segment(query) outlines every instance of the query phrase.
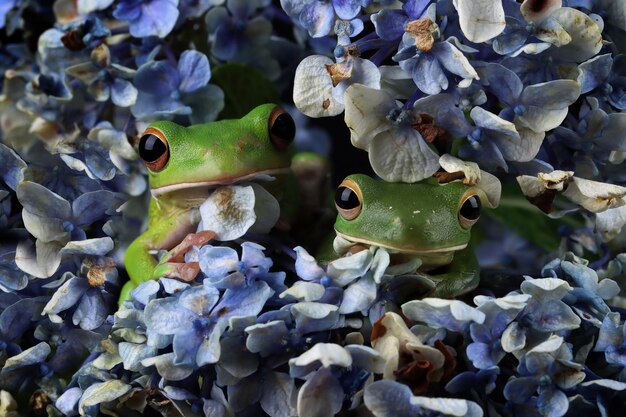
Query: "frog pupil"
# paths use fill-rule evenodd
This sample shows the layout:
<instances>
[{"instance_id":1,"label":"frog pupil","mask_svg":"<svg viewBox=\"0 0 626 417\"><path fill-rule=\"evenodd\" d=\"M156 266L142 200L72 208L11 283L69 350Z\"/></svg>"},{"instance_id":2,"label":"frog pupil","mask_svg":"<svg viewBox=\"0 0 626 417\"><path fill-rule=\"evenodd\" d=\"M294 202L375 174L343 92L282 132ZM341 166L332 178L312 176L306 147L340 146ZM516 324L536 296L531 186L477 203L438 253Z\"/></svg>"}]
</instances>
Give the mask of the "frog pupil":
<instances>
[{"instance_id":1,"label":"frog pupil","mask_svg":"<svg viewBox=\"0 0 626 417\"><path fill-rule=\"evenodd\" d=\"M294 122L290 115L286 113L278 115L274 121L271 127L271 134L288 142L293 141L296 131L296 127Z\"/></svg>"},{"instance_id":2,"label":"frog pupil","mask_svg":"<svg viewBox=\"0 0 626 417\"><path fill-rule=\"evenodd\" d=\"M140 156L144 161L148 162L152 162L156 160L164 154L167 150L165 144L156 136L152 134L147 134L141 137L139 148L139 152Z\"/></svg>"},{"instance_id":3,"label":"frog pupil","mask_svg":"<svg viewBox=\"0 0 626 417\"><path fill-rule=\"evenodd\" d=\"M480 200L477 196L471 196L464 202L461 208L460 213L463 217L469 220L475 220L479 218L480 214L481 205Z\"/></svg>"},{"instance_id":4,"label":"frog pupil","mask_svg":"<svg viewBox=\"0 0 626 417\"><path fill-rule=\"evenodd\" d=\"M335 201L338 207L342 209L349 210L358 207L360 204L357 194L351 189L347 187L341 186L337 189L336 194Z\"/></svg>"}]
</instances>

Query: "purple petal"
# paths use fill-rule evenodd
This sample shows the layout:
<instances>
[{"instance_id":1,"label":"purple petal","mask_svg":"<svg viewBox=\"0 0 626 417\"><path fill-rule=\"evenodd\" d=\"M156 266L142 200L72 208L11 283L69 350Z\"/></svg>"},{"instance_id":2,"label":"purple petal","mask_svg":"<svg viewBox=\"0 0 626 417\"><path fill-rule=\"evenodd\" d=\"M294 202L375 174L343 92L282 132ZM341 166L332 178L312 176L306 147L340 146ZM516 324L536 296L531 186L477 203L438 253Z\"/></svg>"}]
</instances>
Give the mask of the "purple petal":
<instances>
[{"instance_id":1,"label":"purple petal","mask_svg":"<svg viewBox=\"0 0 626 417\"><path fill-rule=\"evenodd\" d=\"M421 17L431 2L431 0L409 0L403 5L403 9L408 16L412 20L417 19Z\"/></svg>"},{"instance_id":2,"label":"purple petal","mask_svg":"<svg viewBox=\"0 0 626 417\"><path fill-rule=\"evenodd\" d=\"M356 0L331 0L334 6L335 12L339 18L346 20L350 20L357 16L360 10L360 1Z\"/></svg>"},{"instance_id":3,"label":"purple petal","mask_svg":"<svg viewBox=\"0 0 626 417\"><path fill-rule=\"evenodd\" d=\"M179 87L180 90L187 93L194 91L204 86L208 83L211 76L211 72L208 58L203 54L199 52L191 50L183 52L178 63L178 70L181 77L181 81Z\"/></svg>"},{"instance_id":4,"label":"purple petal","mask_svg":"<svg viewBox=\"0 0 626 417\"><path fill-rule=\"evenodd\" d=\"M308 30L310 35L315 38L326 36L331 31L334 20L334 14L332 4L326 2L314 1L303 8L299 16L300 23Z\"/></svg>"},{"instance_id":5,"label":"purple petal","mask_svg":"<svg viewBox=\"0 0 626 417\"><path fill-rule=\"evenodd\" d=\"M399 10L388 9L384 9L372 16L371 19L374 24L376 32L381 39L392 41L400 38L404 33L404 26L408 19L406 15Z\"/></svg>"}]
</instances>

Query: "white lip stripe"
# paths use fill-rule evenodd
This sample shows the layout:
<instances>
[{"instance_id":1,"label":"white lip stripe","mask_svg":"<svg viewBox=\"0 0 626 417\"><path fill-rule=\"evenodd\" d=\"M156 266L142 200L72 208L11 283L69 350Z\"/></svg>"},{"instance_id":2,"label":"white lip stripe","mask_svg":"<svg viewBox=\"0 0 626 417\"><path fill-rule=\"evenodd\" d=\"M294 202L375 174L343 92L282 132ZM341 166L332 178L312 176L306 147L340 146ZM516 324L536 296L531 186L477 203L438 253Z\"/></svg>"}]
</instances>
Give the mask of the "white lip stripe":
<instances>
[{"instance_id":1,"label":"white lip stripe","mask_svg":"<svg viewBox=\"0 0 626 417\"><path fill-rule=\"evenodd\" d=\"M265 175L284 174L290 172L291 168L281 168L257 172L243 176L234 178L226 182L217 180L213 181L195 182L182 183L169 185L153 189L151 191L152 196L155 197L174 191L185 189L216 186L229 185L242 181L255 179L253 178Z\"/></svg>"},{"instance_id":2,"label":"white lip stripe","mask_svg":"<svg viewBox=\"0 0 626 417\"><path fill-rule=\"evenodd\" d=\"M414 250L403 248L395 247L379 243L380 242L371 241L346 235L335 230L337 235L351 242L368 244L369 245L382 247L388 249L394 250L399 252L417 254L428 254L445 253L462 250L467 247L467 244L464 244L451 247L437 249L423 250Z\"/></svg>"}]
</instances>

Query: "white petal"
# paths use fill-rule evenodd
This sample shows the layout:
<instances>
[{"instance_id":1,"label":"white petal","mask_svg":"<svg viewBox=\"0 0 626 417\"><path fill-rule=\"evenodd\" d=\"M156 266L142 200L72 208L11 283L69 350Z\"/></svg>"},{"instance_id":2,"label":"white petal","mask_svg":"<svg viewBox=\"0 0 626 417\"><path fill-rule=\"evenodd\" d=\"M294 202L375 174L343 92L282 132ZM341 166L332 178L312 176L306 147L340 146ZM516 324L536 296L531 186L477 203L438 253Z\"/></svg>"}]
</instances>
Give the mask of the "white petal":
<instances>
[{"instance_id":1,"label":"white petal","mask_svg":"<svg viewBox=\"0 0 626 417\"><path fill-rule=\"evenodd\" d=\"M557 10L550 17L555 18L563 27L571 37L573 39L567 45L556 48L550 53L554 58L569 62L575 62L580 63L596 55L602 47L602 35L600 27L585 13L572 8L565 7Z\"/></svg>"},{"instance_id":2,"label":"white petal","mask_svg":"<svg viewBox=\"0 0 626 417\"><path fill-rule=\"evenodd\" d=\"M617 185L584 179L576 177L572 177L572 181L563 193L564 196L588 210L597 213L609 209L620 207L626 205L626 188Z\"/></svg>"},{"instance_id":3,"label":"white petal","mask_svg":"<svg viewBox=\"0 0 626 417\"><path fill-rule=\"evenodd\" d=\"M388 92L367 87L359 84L356 84L349 87L344 95L345 111L345 122L351 132L351 141L354 146L367 151L373 138L379 133L392 127L386 117L390 110L398 107L393 96Z\"/></svg>"},{"instance_id":4,"label":"white petal","mask_svg":"<svg viewBox=\"0 0 626 417\"><path fill-rule=\"evenodd\" d=\"M61 260L60 250L63 245L58 242L45 242L37 240L36 245L36 249L31 246L30 242L26 241L21 241L17 246L15 256L16 265L23 271L38 278L47 278L53 275L59 267Z\"/></svg>"},{"instance_id":5,"label":"white petal","mask_svg":"<svg viewBox=\"0 0 626 417\"><path fill-rule=\"evenodd\" d=\"M293 100L298 110L310 117L325 117L339 115L344 109L343 103L339 102L333 94L332 80L325 66L334 64L333 60L325 56L317 55L312 55L301 61L296 70L294 82Z\"/></svg>"},{"instance_id":6,"label":"white petal","mask_svg":"<svg viewBox=\"0 0 626 417\"><path fill-rule=\"evenodd\" d=\"M515 120L518 125L524 126L525 129L531 130L537 133L543 133L553 129L561 125L561 124L565 119L568 113L568 107L558 110L549 110L541 107L529 106L523 116L517 116Z\"/></svg>"},{"instance_id":7,"label":"white petal","mask_svg":"<svg viewBox=\"0 0 626 417\"><path fill-rule=\"evenodd\" d=\"M473 185L481 181L481 171L477 163L470 161L464 161L449 154L444 154L439 159L440 166L448 173L452 173L462 171L465 175L464 184Z\"/></svg>"},{"instance_id":8,"label":"white petal","mask_svg":"<svg viewBox=\"0 0 626 417\"><path fill-rule=\"evenodd\" d=\"M386 130L374 138L369 148L369 159L375 173L384 180L390 182L400 182L413 183L433 175L439 167L439 156L429 147L421 136L416 130L409 128Z\"/></svg>"},{"instance_id":9,"label":"white petal","mask_svg":"<svg viewBox=\"0 0 626 417\"><path fill-rule=\"evenodd\" d=\"M492 39L499 35L504 29L506 25L504 10L502 4L502 0L456 0L454 4L459 14L460 25L464 35L472 42L479 43Z\"/></svg>"},{"instance_id":10,"label":"white petal","mask_svg":"<svg viewBox=\"0 0 626 417\"><path fill-rule=\"evenodd\" d=\"M545 132L536 132L525 127L517 126L517 130L520 137L520 141L512 140L503 140L500 148L506 160L524 162L532 161L537 154L542 144L545 137Z\"/></svg>"},{"instance_id":11,"label":"white petal","mask_svg":"<svg viewBox=\"0 0 626 417\"><path fill-rule=\"evenodd\" d=\"M538 173L537 176L522 175L517 177L517 180L524 195L531 198L536 197L544 193L548 190L553 190L562 191L566 182L573 176L574 172L572 171L564 171L556 170L549 173Z\"/></svg>"},{"instance_id":12,"label":"white petal","mask_svg":"<svg viewBox=\"0 0 626 417\"><path fill-rule=\"evenodd\" d=\"M596 228L602 235L604 241L609 241L617 236L620 232L622 228L626 223L626 206L616 208L607 210L596 214Z\"/></svg>"},{"instance_id":13,"label":"white petal","mask_svg":"<svg viewBox=\"0 0 626 417\"><path fill-rule=\"evenodd\" d=\"M256 218L256 222L248 229L252 232L266 234L274 227L280 216L280 206L275 197L262 186L258 184L253 183L249 185L253 188L255 198L254 211Z\"/></svg>"},{"instance_id":14,"label":"white petal","mask_svg":"<svg viewBox=\"0 0 626 417\"><path fill-rule=\"evenodd\" d=\"M317 301L324 295L325 289L323 285L315 283L303 281L299 281L294 283L290 288L284 291L280 294L280 298L284 298L288 295L298 299L302 299L305 301Z\"/></svg>"},{"instance_id":15,"label":"white petal","mask_svg":"<svg viewBox=\"0 0 626 417\"><path fill-rule=\"evenodd\" d=\"M322 366L327 367L334 365L347 368L351 366L352 362L352 358L349 352L341 346L333 343L317 343L311 348L299 356L289 360L290 367L304 367L317 361L321 363Z\"/></svg>"},{"instance_id":16,"label":"white petal","mask_svg":"<svg viewBox=\"0 0 626 417\"><path fill-rule=\"evenodd\" d=\"M216 189L200 207L200 213L202 220L202 230L209 230L216 233L216 240L225 241L236 239L244 235L247 231L256 221L256 217L254 209L255 203L255 194L252 186L226 186Z\"/></svg>"},{"instance_id":17,"label":"white petal","mask_svg":"<svg viewBox=\"0 0 626 417\"><path fill-rule=\"evenodd\" d=\"M396 65L394 66L383 65L379 69L381 77L380 83L381 85L381 89L388 91L393 94L395 98L402 99L407 99L415 88L415 84L411 76L411 74Z\"/></svg>"},{"instance_id":18,"label":"white petal","mask_svg":"<svg viewBox=\"0 0 626 417\"><path fill-rule=\"evenodd\" d=\"M481 171L481 179L477 186L484 194L485 199L481 198L481 201L485 207L490 208L496 208L499 204L500 199L501 195L502 186L500 180L495 176L485 171Z\"/></svg>"}]
</instances>

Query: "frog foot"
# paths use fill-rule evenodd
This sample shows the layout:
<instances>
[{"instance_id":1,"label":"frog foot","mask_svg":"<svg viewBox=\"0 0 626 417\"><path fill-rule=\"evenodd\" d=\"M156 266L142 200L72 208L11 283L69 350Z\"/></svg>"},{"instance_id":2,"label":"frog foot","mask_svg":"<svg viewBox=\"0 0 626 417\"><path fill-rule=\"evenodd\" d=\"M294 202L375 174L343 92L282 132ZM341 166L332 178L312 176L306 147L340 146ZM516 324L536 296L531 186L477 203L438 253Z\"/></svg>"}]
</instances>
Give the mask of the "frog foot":
<instances>
[{"instance_id":1,"label":"frog foot","mask_svg":"<svg viewBox=\"0 0 626 417\"><path fill-rule=\"evenodd\" d=\"M154 279L162 277L173 278L188 282L193 281L200 271L199 262L192 262L176 263L168 262L166 263L160 263L155 269L153 275Z\"/></svg>"},{"instance_id":2,"label":"frog foot","mask_svg":"<svg viewBox=\"0 0 626 417\"><path fill-rule=\"evenodd\" d=\"M188 282L193 280L198 275L200 268L198 262L185 262L184 256L192 246L201 246L213 239L215 237L215 233L211 231L200 231L202 232L188 234L183 241L168 252L160 261L153 273L153 278L156 279L161 277L176 278Z\"/></svg>"}]
</instances>

